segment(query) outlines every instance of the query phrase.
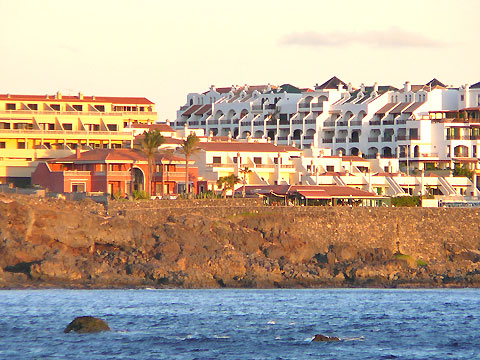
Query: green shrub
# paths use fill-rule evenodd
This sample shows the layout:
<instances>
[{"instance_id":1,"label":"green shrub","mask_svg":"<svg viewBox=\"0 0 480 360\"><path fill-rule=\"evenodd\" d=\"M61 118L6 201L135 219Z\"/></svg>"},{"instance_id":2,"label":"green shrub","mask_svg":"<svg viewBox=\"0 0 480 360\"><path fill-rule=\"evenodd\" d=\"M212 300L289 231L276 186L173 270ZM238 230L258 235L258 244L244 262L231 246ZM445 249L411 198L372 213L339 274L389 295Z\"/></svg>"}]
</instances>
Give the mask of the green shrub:
<instances>
[{"instance_id":1,"label":"green shrub","mask_svg":"<svg viewBox=\"0 0 480 360\"><path fill-rule=\"evenodd\" d=\"M391 202L392 206L399 207L416 207L421 205L421 197L417 196L399 196L391 198Z\"/></svg>"},{"instance_id":2,"label":"green shrub","mask_svg":"<svg viewBox=\"0 0 480 360\"><path fill-rule=\"evenodd\" d=\"M134 190L133 193L133 198L136 200L147 199L149 198L147 193L143 190Z\"/></svg>"}]
</instances>

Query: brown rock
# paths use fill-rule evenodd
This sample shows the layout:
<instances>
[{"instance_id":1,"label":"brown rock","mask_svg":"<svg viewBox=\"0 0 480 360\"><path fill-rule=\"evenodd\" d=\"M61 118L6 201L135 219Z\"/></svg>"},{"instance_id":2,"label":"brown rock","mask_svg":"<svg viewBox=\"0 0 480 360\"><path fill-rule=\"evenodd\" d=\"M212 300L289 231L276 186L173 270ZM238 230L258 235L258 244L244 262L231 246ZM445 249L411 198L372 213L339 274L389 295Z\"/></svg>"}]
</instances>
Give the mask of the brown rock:
<instances>
[{"instance_id":1,"label":"brown rock","mask_svg":"<svg viewBox=\"0 0 480 360\"><path fill-rule=\"evenodd\" d=\"M336 342L340 341L340 338L336 337L332 337L323 335L321 334L317 334L312 341L317 342Z\"/></svg>"},{"instance_id":2,"label":"brown rock","mask_svg":"<svg viewBox=\"0 0 480 360\"><path fill-rule=\"evenodd\" d=\"M63 333L68 333L72 331L79 333L96 333L106 331L112 331L108 325L104 320L90 316L83 316L75 318L65 329Z\"/></svg>"}]
</instances>

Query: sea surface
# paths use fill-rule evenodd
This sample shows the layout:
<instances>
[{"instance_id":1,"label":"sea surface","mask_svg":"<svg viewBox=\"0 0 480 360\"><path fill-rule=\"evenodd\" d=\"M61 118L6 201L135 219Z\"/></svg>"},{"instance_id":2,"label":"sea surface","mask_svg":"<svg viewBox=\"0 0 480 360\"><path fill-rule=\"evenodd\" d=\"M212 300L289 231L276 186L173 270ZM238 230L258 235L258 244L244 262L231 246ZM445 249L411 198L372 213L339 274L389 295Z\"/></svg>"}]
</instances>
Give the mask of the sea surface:
<instances>
[{"instance_id":1,"label":"sea surface","mask_svg":"<svg viewBox=\"0 0 480 360\"><path fill-rule=\"evenodd\" d=\"M363 289L275 290L223 290L0 290L0 359L432 359L480 359L480 289L404 290ZM63 330L75 316L92 315L106 320L113 331L97 334L64 334ZM317 333L340 337L342 341L334 343L320 343L310 342Z\"/></svg>"}]
</instances>

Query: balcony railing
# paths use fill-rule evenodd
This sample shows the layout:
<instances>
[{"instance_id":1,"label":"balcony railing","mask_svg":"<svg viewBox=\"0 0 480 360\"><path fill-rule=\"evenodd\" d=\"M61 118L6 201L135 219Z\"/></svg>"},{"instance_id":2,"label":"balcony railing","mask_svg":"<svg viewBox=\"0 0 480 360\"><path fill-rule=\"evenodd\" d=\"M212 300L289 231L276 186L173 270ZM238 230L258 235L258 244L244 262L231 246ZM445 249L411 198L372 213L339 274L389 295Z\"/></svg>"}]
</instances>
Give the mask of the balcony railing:
<instances>
[{"instance_id":1,"label":"balcony railing","mask_svg":"<svg viewBox=\"0 0 480 360\"><path fill-rule=\"evenodd\" d=\"M298 107L304 109L310 109L310 103L308 102L302 102L298 104Z\"/></svg>"},{"instance_id":2,"label":"balcony railing","mask_svg":"<svg viewBox=\"0 0 480 360\"><path fill-rule=\"evenodd\" d=\"M346 143L346 138L336 138L335 142L338 143Z\"/></svg>"},{"instance_id":3,"label":"balcony railing","mask_svg":"<svg viewBox=\"0 0 480 360\"><path fill-rule=\"evenodd\" d=\"M110 170L107 172L109 176L132 176L132 173L128 171L118 171Z\"/></svg>"},{"instance_id":4,"label":"balcony railing","mask_svg":"<svg viewBox=\"0 0 480 360\"><path fill-rule=\"evenodd\" d=\"M70 170L67 170L63 171L64 176L90 176L91 172L92 171L88 171Z\"/></svg>"},{"instance_id":5,"label":"balcony railing","mask_svg":"<svg viewBox=\"0 0 480 360\"><path fill-rule=\"evenodd\" d=\"M314 102L312 103L311 104L312 108L318 109L322 109L323 107L323 102L319 103Z\"/></svg>"},{"instance_id":6,"label":"balcony railing","mask_svg":"<svg viewBox=\"0 0 480 360\"><path fill-rule=\"evenodd\" d=\"M378 142L378 136L376 137L368 137L368 142Z\"/></svg>"},{"instance_id":7,"label":"balcony railing","mask_svg":"<svg viewBox=\"0 0 480 360\"><path fill-rule=\"evenodd\" d=\"M383 123L383 125L394 125L395 123L395 121L393 120L384 120Z\"/></svg>"},{"instance_id":8,"label":"balcony railing","mask_svg":"<svg viewBox=\"0 0 480 360\"><path fill-rule=\"evenodd\" d=\"M461 135L451 134L447 134L446 140L471 140L471 136L469 135Z\"/></svg>"},{"instance_id":9,"label":"balcony railing","mask_svg":"<svg viewBox=\"0 0 480 360\"><path fill-rule=\"evenodd\" d=\"M393 141L393 137L382 137L382 142L391 142Z\"/></svg>"},{"instance_id":10,"label":"balcony railing","mask_svg":"<svg viewBox=\"0 0 480 360\"><path fill-rule=\"evenodd\" d=\"M333 143L333 139L322 139L322 143Z\"/></svg>"},{"instance_id":11,"label":"balcony railing","mask_svg":"<svg viewBox=\"0 0 480 360\"><path fill-rule=\"evenodd\" d=\"M209 124L215 125L219 124L219 120L209 120L208 123Z\"/></svg>"},{"instance_id":12,"label":"balcony railing","mask_svg":"<svg viewBox=\"0 0 480 360\"><path fill-rule=\"evenodd\" d=\"M316 124L316 119L307 119L306 121L305 119L305 124Z\"/></svg>"},{"instance_id":13,"label":"balcony railing","mask_svg":"<svg viewBox=\"0 0 480 360\"><path fill-rule=\"evenodd\" d=\"M206 163L207 167L211 167L228 168L234 168L235 164L233 163L228 164L222 163Z\"/></svg>"},{"instance_id":14,"label":"balcony railing","mask_svg":"<svg viewBox=\"0 0 480 360\"><path fill-rule=\"evenodd\" d=\"M344 127L348 126L348 122L338 122L337 125L339 127Z\"/></svg>"},{"instance_id":15,"label":"balcony railing","mask_svg":"<svg viewBox=\"0 0 480 360\"><path fill-rule=\"evenodd\" d=\"M246 122L242 122L242 126L251 126L251 123L253 122L249 121L244 121Z\"/></svg>"},{"instance_id":16,"label":"balcony railing","mask_svg":"<svg viewBox=\"0 0 480 360\"><path fill-rule=\"evenodd\" d=\"M263 105L253 105L252 107L252 111L256 112L257 111L263 111Z\"/></svg>"},{"instance_id":17,"label":"balcony railing","mask_svg":"<svg viewBox=\"0 0 480 360\"><path fill-rule=\"evenodd\" d=\"M227 119L228 120L220 120L220 124L231 124L231 120Z\"/></svg>"},{"instance_id":18,"label":"balcony railing","mask_svg":"<svg viewBox=\"0 0 480 360\"><path fill-rule=\"evenodd\" d=\"M396 122L396 124L400 125L401 124L406 124L407 120L405 119L397 119Z\"/></svg>"},{"instance_id":19,"label":"balcony railing","mask_svg":"<svg viewBox=\"0 0 480 360\"><path fill-rule=\"evenodd\" d=\"M275 164L254 164L254 168L274 168L275 166Z\"/></svg>"},{"instance_id":20,"label":"balcony railing","mask_svg":"<svg viewBox=\"0 0 480 360\"><path fill-rule=\"evenodd\" d=\"M55 110L49 111L25 110L1 110L0 114L4 114L13 115L17 114L26 115L60 115L91 116L111 116L134 115L148 115L157 116L157 112L145 111L123 111L111 112L89 111L53 111Z\"/></svg>"},{"instance_id":21,"label":"balcony railing","mask_svg":"<svg viewBox=\"0 0 480 360\"><path fill-rule=\"evenodd\" d=\"M325 121L323 125L325 126L323 127L333 127L335 126L335 122L333 121Z\"/></svg>"},{"instance_id":22,"label":"balcony railing","mask_svg":"<svg viewBox=\"0 0 480 360\"><path fill-rule=\"evenodd\" d=\"M189 126L197 126L199 125L199 121L189 121Z\"/></svg>"},{"instance_id":23,"label":"balcony railing","mask_svg":"<svg viewBox=\"0 0 480 360\"><path fill-rule=\"evenodd\" d=\"M282 164L281 163L280 168L289 169L294 169L295 167L294 165L290 164Z\"/></svg>"},{"instance_id":24,"label":"balcony railing","mask_svg":"<svg viewBox=\"0 0 480 360\"><path fill-rule=\"evenodd\" d=\"M350 124L352 126L357 126L362 125L362 121L360 120L354 120L356 121L351 121Z\"/></svg>"},{"instance_id":25,"label":"balcony railing","mask_svg":"<svg viewBox=\"0 0 480 360\"><path fill-rule=\"evenodd\" d=\"M132 135L132 132L128 131L86 131L78 130L74 131L66 130L38 130L16 129L0 129L0 134L7 134L38 135L42 135L46 136L53 135L79 135L83 136L96 135L109 135L107 136L122 135L120 136Z\"/></svg>"},{"instance_id":26,"label":"balcony railing","mask_svg":"<svg viewBox=\"0 0 480 360\"><path fill-rule=\"evenodd\" d=\"M281 141L288 140L288 136L279 136L278 135L277 140Z\"/></svg>"},{"instance_id":27,"label":"balcony railing","mask_svg":"<svg viewBox=\"0 0 480 360\"><path fill-rule=\"evenodd\" d=\"M379 120L370 120L369 123L369 125L380 125L381 123L381 121Z\"/></svg>"},{"instance_id":28,"label":"balcony railing","mask_svg":"<svg viewBox=\"0 0 480 360\"><path fill-rule=\"evenodd\" d=\"M304 138L304 140L313 140L314 139L314 135L305 135Z\"/></svg>"},{"instance_id":29,"label":"balcony railing","mask_svg":"<svg viewBox=\"0 0 480 360\"><path fill-rule=\"evenodd\" d=\"M264 121L263 120L257 121L259 120L253 122L254 126L261 126L259 125L263 126L264 125Z\"/></svg>"},{"instance_id":30,"label":"balcony railing","mask_svg":"<svg viewBox=\"0 0 480 360\"><path fill-rule=\"evenodd\" d=\"M352 143L358 143L359 141L359 139L355 139L349 138L349 142Z\"/></svg>"},{"instance_id":31,"label":"balcony railing","mask_svg":"<svg viewBox=\"0 0 480 360\"><path fill-rule=\"evenodd\" d=\"M420 140L420 136L416 135L415 136L403 135L398 135L397 138L397 140L401 141L410 140Z\"/></svg>"},{"instance_id":32,"label":"balcony railing","mask_svg":"<svg viewBox=\"0 0 480 360\"><path fill-rule=\"evenodd\" d=\"M292 124L302 124L303 123L303 119L299 119L301 120L294 120L293 119Z\"/></svg>"}]
</instances>

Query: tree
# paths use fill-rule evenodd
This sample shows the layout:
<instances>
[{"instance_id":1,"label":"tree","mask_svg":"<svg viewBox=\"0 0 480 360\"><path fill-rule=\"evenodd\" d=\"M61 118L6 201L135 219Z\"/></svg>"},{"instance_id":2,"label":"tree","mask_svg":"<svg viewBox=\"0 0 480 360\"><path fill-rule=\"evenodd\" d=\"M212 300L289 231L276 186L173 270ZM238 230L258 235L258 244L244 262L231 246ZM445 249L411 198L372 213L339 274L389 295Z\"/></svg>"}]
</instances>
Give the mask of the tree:
<instances>
[{"instance_id":1,"label":"tree","mask_svg":"<svg viewBox=\"0 0 480 360\"><path fill-rule=\"evenodd\" d=\"M191 156L201 150L198 146L200 140L194 133L189 135L185 140L184 139L180 151L185 157L185 183L187 198L189 195L189 184L188 167Z\"/></svg>"},{"instance_id":2,"label":"tree","mask_svg":"<svg viewBox=\"0 0 480 360\"><path fill-rule=\"evenodd\" d=\"M147 193L150 194L152 187L153 178L155 161L155 156L159 151L159 147L164 144L166 140L161 134L159 130L152 130L148 131L144 131L143 135L144 137L141 142L139 147L142 152L147 156L148 160L148 176L146 180L148 187ZM162 194L163 192L163 185L162 187Z\"/></svg>"},{"instance_id":3,"label":"tree","mask_svg":"<svg viewBox=\"0 0 480 360\"><path fill-rule=\"evenodd\" d=\"M240 182L240 181L239 177L233 174L231 175L222 177L221 176L217 182L217 186L222 189L222 194L224 198L226 198L226 194L228 190L232 190L232 199L234 196L234 189L236 184Z\"/></svg>"},{"instance_id":4,"label":"tree","mask_svg":"<svg viewBox=\"0 0 480 360\"><path fill-rule=\"evenodd\" d=\"M243 184L242 193L242 197L245 198L245 194L246 180L247 174L251 173L253 171L246 166L239 170L239 173L242 174L242 180Z\"/></svg>"}]
</instances>

